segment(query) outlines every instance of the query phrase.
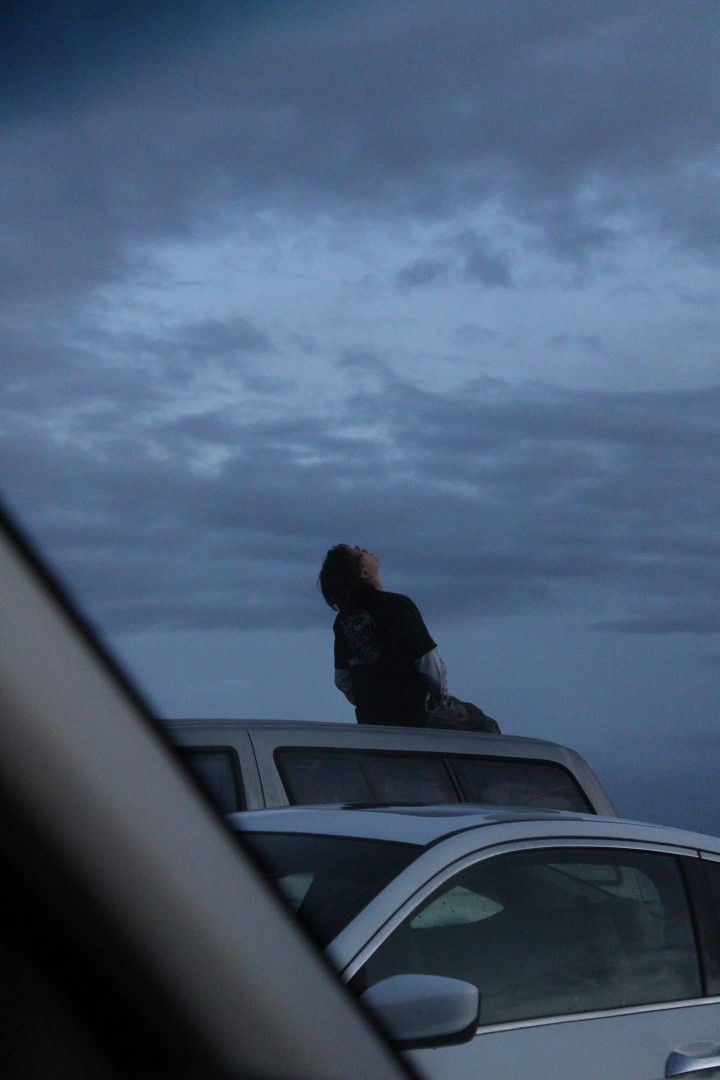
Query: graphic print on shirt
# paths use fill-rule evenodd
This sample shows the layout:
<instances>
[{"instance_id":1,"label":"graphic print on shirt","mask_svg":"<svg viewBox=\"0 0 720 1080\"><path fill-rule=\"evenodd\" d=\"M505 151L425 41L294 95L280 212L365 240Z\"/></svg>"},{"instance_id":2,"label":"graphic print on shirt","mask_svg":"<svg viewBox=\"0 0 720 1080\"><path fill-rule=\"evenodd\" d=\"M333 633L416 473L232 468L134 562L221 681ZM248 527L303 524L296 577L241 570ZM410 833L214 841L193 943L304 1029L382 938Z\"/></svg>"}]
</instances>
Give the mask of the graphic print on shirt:
<instances>
[{"instance_id":1,"label":"graphic print on shirt","mask_svg":"<svg viewBox=\"0 0 720 1080\"><path fill-rule=\"evenodd\" d=\"M377 660L380 654L377 644L374 621L367 611L359 610L342 616L341 625L349 646L351 655L350 660L351 666L373 663Z\"/></svg>"}]
</instances>

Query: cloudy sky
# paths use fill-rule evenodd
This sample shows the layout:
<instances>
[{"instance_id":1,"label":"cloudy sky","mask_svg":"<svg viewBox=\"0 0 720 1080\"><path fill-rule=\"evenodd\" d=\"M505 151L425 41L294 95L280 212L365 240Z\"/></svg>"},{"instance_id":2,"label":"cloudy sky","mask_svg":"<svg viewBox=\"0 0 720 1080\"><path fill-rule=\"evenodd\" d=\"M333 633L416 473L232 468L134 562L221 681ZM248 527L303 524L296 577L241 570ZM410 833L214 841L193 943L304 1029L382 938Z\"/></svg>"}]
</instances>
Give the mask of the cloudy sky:
<instances>
[{"instance_id":1,"label":"cloudy sky","mask_svg":"<svg viewBox=\"0 0 720 1080\"><path fill-rule=\"evenodd\" d=\"M1 345L0 491L162 716L286 717L353 721L352 710L332 686L331 615L314 584L324 552L340 540L379 552L386 587L411 594L421 608L449 669L452 691L496 716L506 732L557 739L583 752L624 813L719 832L720 537L720 7L712 0L335 0L135 5L50 2L9 8L0 59Z\"/></svg>"}]
</instances>

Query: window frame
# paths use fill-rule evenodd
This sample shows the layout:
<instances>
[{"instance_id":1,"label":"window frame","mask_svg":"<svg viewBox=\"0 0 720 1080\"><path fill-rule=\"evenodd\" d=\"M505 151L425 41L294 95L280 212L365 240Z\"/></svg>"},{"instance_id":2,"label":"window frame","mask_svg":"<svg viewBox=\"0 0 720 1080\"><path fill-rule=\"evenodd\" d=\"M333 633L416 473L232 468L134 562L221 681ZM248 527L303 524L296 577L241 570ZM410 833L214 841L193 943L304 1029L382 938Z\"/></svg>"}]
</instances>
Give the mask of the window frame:
<instances>
[{"instance_id":1,"label":"window frame","mask_svg":"<svg viewBox=\"0 0 720 1080\"><path fill-rule=\"evenodd\" d=\"M513 1020L478 1026L475 1035L481 1035L497 1031L558 1024L575 1020L608 1017L689 1007L720 1001L720 987L708 980L707 945L703 935L706 929L709 889L702 878L700 853L697 849L625 839L561 838L554 837L501 843L460 857L437 872L415 891L372 936L343 969L343 978L358 992L361 983L362 969L375 952L408 916L448 880L479 862L525 851L565 849L645 852L673 857L676 861L688 908L702 990L701 996L646 1004L589 1010L552 1016Z\"/></svg>"}]
</instances>

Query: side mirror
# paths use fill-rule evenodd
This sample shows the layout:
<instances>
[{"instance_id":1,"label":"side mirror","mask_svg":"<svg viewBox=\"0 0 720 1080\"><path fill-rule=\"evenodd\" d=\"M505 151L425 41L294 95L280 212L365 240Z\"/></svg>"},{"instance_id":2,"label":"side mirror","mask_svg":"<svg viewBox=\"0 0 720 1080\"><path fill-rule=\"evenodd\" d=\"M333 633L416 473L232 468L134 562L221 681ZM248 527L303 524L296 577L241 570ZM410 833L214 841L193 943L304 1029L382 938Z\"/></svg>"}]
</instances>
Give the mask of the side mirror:
<instances>
[{"instance_id":1,"label":"side mirror","mask_svg":"<svg viewBox=\"0 0 720 1080\"><path fill-rule=\"evenodd\" d=\"M469 982L439 976L415 974L401 974L379 981L360 996L360 1001L370 1009L385 1028L390 1038L403 1049L416 1047L465 1042L473 1036L478 1025L480 999L477 987Z\"/></svg>"}]
</instances>

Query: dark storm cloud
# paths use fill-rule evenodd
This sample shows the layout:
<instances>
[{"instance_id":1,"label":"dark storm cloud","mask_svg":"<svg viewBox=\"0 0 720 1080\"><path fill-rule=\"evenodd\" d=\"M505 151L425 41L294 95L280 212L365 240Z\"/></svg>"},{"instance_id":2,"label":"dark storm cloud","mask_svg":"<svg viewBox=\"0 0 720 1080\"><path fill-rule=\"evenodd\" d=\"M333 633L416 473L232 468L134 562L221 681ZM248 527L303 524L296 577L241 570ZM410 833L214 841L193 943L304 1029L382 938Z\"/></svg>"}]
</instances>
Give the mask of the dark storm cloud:
<instances>
[{"instance_id":1,"label":"dark storm cloud","mask_svg":"<svg viewBox=\"0 0 720 1080\"><path fill-rule=\"evenodd\" d=\"M350 371L368 371L384 377L388 377L389 371L387 362L377 351L359 348L346 348L341 350L335 362L338 368Z\"/></svg>"},{"instance_id":2,"label":"dark storm cloud","mask_svg":"<svg viewBox=\"0 0 720 1080\"><path fill-rule=\"evenodd\" d=\"M12 499L33 505L32 522L72 581L87 584L98 619L109 625L307 625L322 616L308 588L324 548L339 538L370 543L444 614L537 610L597 600L596 622L626 630L708 630L715 618L714 554L700 540L718 531L719 394L603 394L485 380L439 395L394 382L382 350L344 349L335 358L343 376L370 374L373 388L326 415L255 421L258 398L268 407L281 384L265 362L280 356L279 340L248 317L167 327L164 337L89 331L76 294L141 267L159 239L220 235L229 221L271 207L277 222L319 210L325 220L430 222L435 238L404 265L385 268L399 290L462 281L484 290L512 287L518 252L504 233L459 228L458 213L491 210L521 222L527 241L582 264L598 251L608 261L632 227L714 253L720 236L717 170L720 17L716 5L626 2L371 3L361 5L297 4L158 6L152 16L117 4L11 10L1 95L3 354L4 484ZM203 393L231 376L237 399L202 408ZM465 346L494 336L481 322L456 328ZM112 572L129 541L137 561L123 574ZM600 345L559 335L555 347ZM710 292L688 287L688 302L705 303ZM316 356L317 342L296 338L297 348Z\"/></svg>"},{"instance_id":3,"label":"dark storm cloud","mask_svg":"<svg viewBox=\"0 0 720 1080\"><path fill-rule=\"evenodd\" d=\"M441 5L398 0L393 5L264 4L183 6L163 4L152 17L115 5L88 6L65 19L56 3L24 19L16 14L2 78L15 89L4 98L2 142L5 211L3 290L17 305L40 295L50 301L125 272L149 241L220 225L228 208L318 209L325 213L407 214L438 218L491 203L533 226L559 256L576 260L597 249L611 251L631 217L713 254L720 239L719 183L714 163L718 140L720 15L715 4L587 2L482 4L453 0ZM486 284L507 285L510 272L501 255L479 251L466 257L465 272ZM411 285L423 274L422 261L406 272Z\"/></svg>"},{"instance_id":4,"label":"dark storm cloud","mask_svg":"<svg viewBox=\"0 0 720 1080\"><path fill-rule=\"evenodd\" d=\"M396 285L402 290L431 284L453 272L463 278L488 287L506 287L512 285L512 276L508 259L495 251L491 244L479 237L474 230L468 229L437 246L441 254L434 257L430 256L417 259L400 269L395 276Z\"/></svg>"},{"instance_id":5,"label":"dark storm cloud","mask_svg":"<svg viewBox=\"0 0 720 1080\"><path fill-rule=\"evenodd\" d=\"M480 249L477 249L467 256L464 266L464 274L467 278L478 281L487 286L509 286L512 280L508 266L501 258Z\"/></svg>"},{"instance_id":6,"label":"dark storm cloud","mask_svg":"<svg viewBox=\"0 0 720 1080\"><path fill-rule=\"evenodd\" d=\"M222 322L209 319L188 322L169 331L163 338L133 333L114 333L64 328L63 333L69 340L50 340L50 333L7 331L0 352L2 364L3 404L7 424L56 423L64 408L71 410L77 428L81 414L86 433L96 426L106 432L115 424L122 430L131 414L136 431L143 415L151 418L159 405L176 405L177 395L208 387L217 371L234 376L239 383L260 393L276 391L284 385L276 375L249 367L246 359L273 353L273 345L268 335L251 321L241 317Z\"/></svg>"},{"instance_id":7,"label":"dark storm cloud","mask_svg":"<svg viewBox=\"0 0 720 1080\"><path fill-rule=\"evenodd\" d=\"M468 385L466 394L458 398L400 384L395 387L393 400L382 411L418 451L439 460L445 452L471 447L496 448L526 440L551 438L558 443L570 442L628 449L687 448L715 457L720 451L720 430L717 422L720 406L720 388L714 387L696 391L659 392L616 392L564 390L550 385L532 384L518 389L498 379L487 379ZM369 416L377 410L377 401L358 399L355 406Z\"/></svg>"},{"instance_id":8,"label":"dark storm cloud","mask_svg":"<svg viewBox=\"0 0 720 1080\"><path fill-rule=\"evenodd\" d=\"M231 357L237 353L260 352L268 351L271 346L269 336L244 318L238 318L230 321L207 319L192 323L184 329L181 340L182 345L194 358L217 357Z\"/></svg>"},{"instance_id":9,"label":"dark storm cloud","mask_svg":"<svg viewBox=\"0 0 720 1080\"><path fill-rule=\"evenodd\" d=\"M716 582L720 542L720 497L716 482L720 460L720 388L674 393L599 393L530 384L520 387L489 379L468 383L457 392L431 394L387 379L379 392L353 396L331 416L306 409L295 418L253 419L242 402L179 417L148 409L122 419L99 415L91 428L81 412L54 436L41 422L25 424L23 441L8 431L3 448L5 489L20 504L34 491L29 521L99 623L110 628L254 626L308 626L324 617L313 584L324 550L340 539L378 548L396 586L426 600L438 618L583 608L599 630L705 634L720 629ZM129 378L128 394L136 393L136 374Z\"/></svg>"},{"instance_id":10,"label":"dark storm cloud","mask_svg":"<svg viewBox=\"0 0 720 1080\"><path fill-rule=\"evenodd\" d=\"M2 112L51 110L76 93L78 86L89 86L112 77L116 70L135 64L140 69L154 56L171 46L177 50L188 37L198 36L198 16L207 31L217 27L219 12L218 4L197 0L191 10L173 0L155 0L152 7L130 6L122 0L24 0L20 4L9 0L3 7L2 38L0 42L0 99Z\"/></svg>"},{"instance_id":11,"label":"dark storm cloud","mask_svg":"<svg viewBox=\"0 0 720 1080\"><path fill-rule=\"evenodd\" d=\"M712 479L720 461L720 391L716 388L695 392L666 394L575 392L541 386L516 389L488 379L455 398L398 386L393 397L356 402L356 410L367 416L381 409L412 462L415 475L423 477L428 489L467 484L466 508L457 521L477 542L464 567L454 564L458 582L475 581L489 545L494 553L516 558L518 566L505 565L497 576L498 592L529 579L544 599L551 601L555 580L582 580L590 593L598 585L607 597L620 592L641 611L604 623L605 628L658 632L715 631L720 610L714 597L718 546L706 538L720 517L720 498Z\"/></svg>"},{"instance_id":12,"label":"dark storm cloud","mask_svg":"<svg viewBox=\"0 0 720 1080\"><path fill-rule=\"evenodd\" d=\"M395 276L397 286L402 289L408 289L431 284L446 274L450 264L447 260L427 257L418 259L400 269Z\"/></svg>"},{"instance_id":13,"label":"dark storm cloud","mask_svg":"<svg viewBox=\"0 0 720 1080\"><path fill-rule=\"evenodd\" d=\"M480 236L472 229L466 229L451 239L452 245L462 258L461 266L464 277L489 287L508 286L513 283L508 259L493 249L492 244Z\"/></svg>"}]
</instances>

